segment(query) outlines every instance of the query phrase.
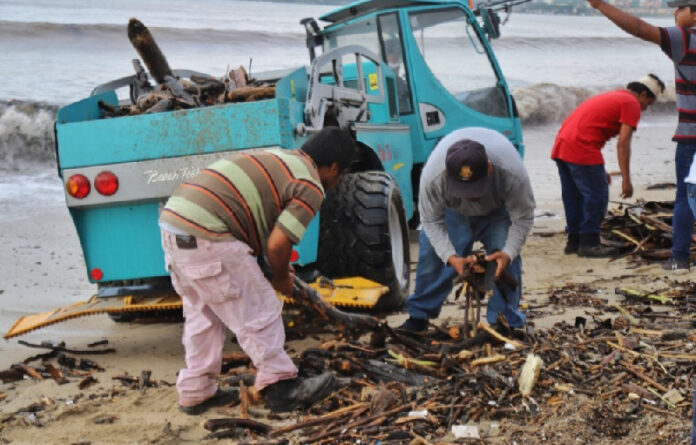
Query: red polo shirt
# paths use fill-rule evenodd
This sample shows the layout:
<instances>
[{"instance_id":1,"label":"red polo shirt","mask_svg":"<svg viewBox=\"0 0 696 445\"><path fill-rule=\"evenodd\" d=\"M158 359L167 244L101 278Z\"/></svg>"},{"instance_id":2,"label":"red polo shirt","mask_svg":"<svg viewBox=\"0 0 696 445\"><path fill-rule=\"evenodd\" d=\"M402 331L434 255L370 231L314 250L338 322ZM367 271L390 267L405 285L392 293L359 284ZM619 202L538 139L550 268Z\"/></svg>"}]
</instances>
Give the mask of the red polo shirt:
<instances>
[{"instance_id":1,"label":"red polo shirt","mask_svg":"<svg viewBox=\"0 0 696 445\"><path fill-rule=\"evenodd\" d=\"M607 141L618 134L622 123L637 128L641 113L641 108L637 98L630 92L626 90L618 90L597 95L590 98L578 106L564 121L554 143L551 158L575 164L586 165L602 165L604 161L601 150Z\"/></svg>"}]
</instances>

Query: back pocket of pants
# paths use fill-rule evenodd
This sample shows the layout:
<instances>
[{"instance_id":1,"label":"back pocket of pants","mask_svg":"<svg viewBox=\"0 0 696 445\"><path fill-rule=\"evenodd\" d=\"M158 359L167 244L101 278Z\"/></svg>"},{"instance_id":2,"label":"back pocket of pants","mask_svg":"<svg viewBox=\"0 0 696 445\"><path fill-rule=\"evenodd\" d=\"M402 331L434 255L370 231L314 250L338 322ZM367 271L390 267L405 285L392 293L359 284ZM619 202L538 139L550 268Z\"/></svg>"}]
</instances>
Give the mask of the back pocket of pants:
<instances>
[{"instance_id":1,"label":"back pocket of pants","mask_svg":"<svg viewBox=\"0 0 696 445\"><path fill-rule=\"evenodd\" d=\"M202 300L206 302L218 303L239 297L238 289L231 279L229 275L224 269L221 261L214 261L214 262L203 264L189 265L183 268L183 271Z\"/></svg>"}]
</instances>

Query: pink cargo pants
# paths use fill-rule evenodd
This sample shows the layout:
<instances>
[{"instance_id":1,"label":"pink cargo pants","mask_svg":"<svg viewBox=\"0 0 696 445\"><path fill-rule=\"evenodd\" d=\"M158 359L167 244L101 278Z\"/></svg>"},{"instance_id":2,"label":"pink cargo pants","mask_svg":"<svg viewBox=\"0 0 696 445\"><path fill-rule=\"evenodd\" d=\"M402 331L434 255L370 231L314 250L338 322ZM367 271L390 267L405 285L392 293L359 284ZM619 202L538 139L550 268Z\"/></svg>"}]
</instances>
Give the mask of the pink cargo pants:
<instances>
[{"instance_id":1,"label":"pink cargo pants","mask_svg":"<svg viewBox=\"0 0 696 445\"><path fill-rule=\"evenodd\" d=\"M297 369L284 349L285 335L281 315L283 304L260 269L247 244L237 240L213 242L196 237L197 247L192 249L182 249L177 246L174 234L162 230L162 240L166 265L170 272L173 285L183 301L184 326L182 342L185 348L186 367L179 372L176 386L179 394L179 404L183 406L193 406L211 397L217 390L216 380L221 370L223 348L227 327L236 334L239 345L250 358L257 370L255 386L258 390L278 381L293 378L297 375Z\"/></svg>"}]
</instances>

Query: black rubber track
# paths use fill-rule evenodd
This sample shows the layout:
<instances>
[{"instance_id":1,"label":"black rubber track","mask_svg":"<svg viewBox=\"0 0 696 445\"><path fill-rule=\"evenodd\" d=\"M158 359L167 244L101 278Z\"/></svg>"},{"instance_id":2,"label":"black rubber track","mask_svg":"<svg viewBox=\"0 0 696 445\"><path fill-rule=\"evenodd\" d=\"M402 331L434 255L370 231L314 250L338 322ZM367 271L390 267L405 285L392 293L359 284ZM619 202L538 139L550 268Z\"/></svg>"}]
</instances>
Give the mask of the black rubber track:
<instances>
[{"instance_id":1,"label":"black rubber track","mask_svg":"<svg viewBox=\"0 0 696 445\"><path fill-rule=\"evenodd\" d=\"M408 295L410 279L410 263L408 231L401 194L393 178L383 171L367 171L345 175L337 187L329 192L321 211L318 262L322 274L331 278L338 278L348 276L362 276L388 286L391 290L380 299L376 309L392 309L401 307ZM401 267L395 268L392 253L391 237L389 231L389 208L396 209L401 230L400 248L403 253ZM396 270L402 270L404 276L400 279L396 275Z\"/></svg>"}]
</instances>

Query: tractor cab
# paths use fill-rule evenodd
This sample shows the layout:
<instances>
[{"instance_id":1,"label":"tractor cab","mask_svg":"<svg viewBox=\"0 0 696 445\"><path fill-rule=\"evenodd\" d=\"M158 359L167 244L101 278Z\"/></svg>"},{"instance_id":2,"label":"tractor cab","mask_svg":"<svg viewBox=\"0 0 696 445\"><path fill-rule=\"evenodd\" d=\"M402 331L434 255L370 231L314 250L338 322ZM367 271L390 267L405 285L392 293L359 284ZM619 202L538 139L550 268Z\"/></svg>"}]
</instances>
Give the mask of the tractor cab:
<instances>
[{"instance_id":1,"label":"tractor cab","mask_svg":"<svg viewBox=\"0 0 696 445\"><path fill-rule=\"evenodd\" d=\"M397 109L398 121L410 127L414 170L425 161L439 139L453 130L466 126L480 126L494 129L504 134L523 153L521 129L516 107L489 40L499 36L497 9L511 2L488 3L489 7L480 7L472 11L463 1L416 0L412 1L385 1L369 0L354 3L320 17L321 21L330 22L323 30L311 19L304 20L311 59L320 49L324 53L350 45L359 45L378 55L392 72L387 78L387 90L393 89L395 93L389 95Z\"/></svg>"}]
</instances>

